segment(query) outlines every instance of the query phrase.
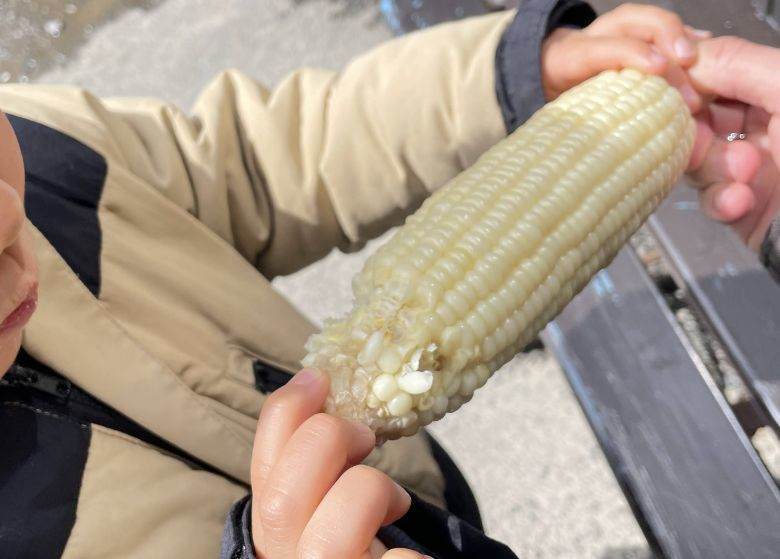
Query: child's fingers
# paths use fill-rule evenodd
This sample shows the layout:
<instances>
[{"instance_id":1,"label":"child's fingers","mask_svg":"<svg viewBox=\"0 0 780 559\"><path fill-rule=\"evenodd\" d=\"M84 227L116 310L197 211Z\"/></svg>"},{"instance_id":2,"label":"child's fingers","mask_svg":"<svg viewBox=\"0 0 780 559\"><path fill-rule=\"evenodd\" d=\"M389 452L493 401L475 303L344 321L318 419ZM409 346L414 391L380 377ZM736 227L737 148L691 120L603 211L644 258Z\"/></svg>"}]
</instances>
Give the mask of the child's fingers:
<instances>
[{"instance_id":1,"label":"child's fingers","mask_svg":"<svg viewBox=\"0 0 780 559\"><path fill-rule=\"evenodd\" d=\"M355 559L368 549L379 528L396 520L405 514L411 503L409 495L386 475L375 469L361 465L348 469L331 489L315 512L301 537L298 552L302 556L310 556L325 559Z\"/></svg>"},{"instance_id":2,"label":"child's fingers","mask_svg":"<svg viewBox=\"0 0 780 559\"><path fill-rule=\"evenodd\" d=\"M675 64L670 64L667 69L664 75L669 84L676 88L689 108L692 114L696 114L701 110L703 103L701 96L694 88L684 70Z\"/></svg>"},{"instance_id":3,"label":"child's fingers","mask_svg":"<svg viewBox=\"0 0 780 559\"><path fill-rule=\"evenodd\" d=\"M707 30L693 28L692 26L686 25L684 27L685 32L692 41L696 42L712 38L713 34L711 31Z\"/></svg>"},{"instance_id":4,"label":"child's fingers","mask_svg":"<svg viewBox=\"0 0 780 559\"><path fill-rule=\"evenodd\" d=\"M320 372L310 369L304 369L294 376L292 380L276 391L267 399L262 408L255 437L251 472L253 493L260 493L267 477L278 459L285 445L293 434L307 419L321 410L328 392L328 378Z\"/></svg>"},{"instance_id":5,"label":"child's fingers","mask_svg":"<svg viewBox=\"0 0 780 559\"><path fill-rule=\"evenodd\" d=\"M647 5L624 4L603 15L585 29L586 33L600 36L615 35L630 37L654 43L663 54L683 67L687 67L696 60L696 50L688 34L680 17L672 12L655 6Z\"/></svg>"},{"instance_id":6,"label":"child's fingers","mask_svg":"<svg viewBox=\"0 0 780 559\"><path fill-rule=\"evenodd\" d=\"M618 70L629 67L653 74L661 74L666 70L667 62L663 56L649 44L637 39L606 37L593 37L586 40L583 49L586 53L583 60L577 62L576 68L572 68L571 76L575 78L577 83L606 70Z\"/></svg>"},{"instance_id":7,"label":"child's fingers","mask_svg":"<svg viewBox=\"0 0 780 559\"><path fill-rule=\"evenodd\" d=\"M253 510L253 521L259 522L262 527L264 550L269 557L289 558L297 557L295 553L300 536L317 507L345 469L363 460L374 447L375 439L371 430L365 425L350 422L320 413L310 418L292 435L267 479L263 491L254 495ZM345 520L334 518L334 524Z\"/></svg>"},{"instance_id":8,"label":"child's fingers","mask_svg":"<svg viewBox=\"0 0 780 559\"><path fill-rule=\"evenodd\" d=\"M645 73L660 75L666 71L668 60L652 45L639 39L620 37L587 36L580 32L571 32L560 34L563 30L556 30L557 36L553 35L543 50L542 76L548 98L553 99L561 93L606 70L621 70L625 68L634 68Z\"/></svg>"}]
</instances>

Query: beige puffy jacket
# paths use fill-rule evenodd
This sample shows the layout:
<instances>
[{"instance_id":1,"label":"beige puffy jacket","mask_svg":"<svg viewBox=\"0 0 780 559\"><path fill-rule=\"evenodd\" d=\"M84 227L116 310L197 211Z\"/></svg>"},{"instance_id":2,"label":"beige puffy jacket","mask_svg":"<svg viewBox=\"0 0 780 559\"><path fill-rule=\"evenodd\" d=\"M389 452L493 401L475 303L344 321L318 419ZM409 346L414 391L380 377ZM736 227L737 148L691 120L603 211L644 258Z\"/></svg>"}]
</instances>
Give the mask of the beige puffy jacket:
<instances>
[{"instance_id":1,"label":"beige puffy jacket","mask_svg":"<svg viewBox=\"0 0 780 559\"><path fill-rule=\"evenodd\" d=\"M97 99L79 89L16 85L0 87L0 109L9 114L20 138L28 169L27 204L40 266L40 307L25 332L24 349L32 361L48 367L144 429L172 445L193 460L98 423L76 426L85 448L74 522L64 542L63 557L80 559L118 557L216 557L227 510L247 492L254 425L265 396L257 390L254 364L296 372L304 343L314 329L304 316L271 287L270 278L297 270L337 247L349 250L401 220L431 192L470 163L506 132L495 94L494 60L497 44L512 15L503 13L446 25L392 41L353 61L340 73L305 68L289 76L272 92L238 72L223 73L205 90L190 115L152 99ZM388 444L368 459L434 503L442 503L443 477L420 436ZM5 401L0 409L23 409L41 419L57 419L57 412L44 412L26 400Z\"/></svg>"}]
</instances>

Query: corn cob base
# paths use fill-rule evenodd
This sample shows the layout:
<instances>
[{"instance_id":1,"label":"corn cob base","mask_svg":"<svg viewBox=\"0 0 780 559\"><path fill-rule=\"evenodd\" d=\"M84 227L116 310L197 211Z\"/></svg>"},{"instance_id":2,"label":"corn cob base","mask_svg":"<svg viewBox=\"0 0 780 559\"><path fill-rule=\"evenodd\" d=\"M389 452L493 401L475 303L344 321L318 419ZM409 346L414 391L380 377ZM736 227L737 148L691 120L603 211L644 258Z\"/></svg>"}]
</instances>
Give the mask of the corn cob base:
<instances>
[{"instance_id":1,"label":"corn cob base","mask_svg":"<svg viewBox=\"0 0 780 559\"><path fill-rule=\"evenodd\" d=\"M525 125L484 154L480 160L430 197L396 234L369 259L353 283L355 306L345 318L327 321L322 332L309 339L304 365L324 370L331 376L331 393L325 411L369 425L382 440L414 434L419 428L460 407L502 366L527 344L616 253L664 198L687 164L694 138L694 122L678 93L663 80L628 70L604 73L573 89L537 112Z\"/></svg>"}]
</instances>

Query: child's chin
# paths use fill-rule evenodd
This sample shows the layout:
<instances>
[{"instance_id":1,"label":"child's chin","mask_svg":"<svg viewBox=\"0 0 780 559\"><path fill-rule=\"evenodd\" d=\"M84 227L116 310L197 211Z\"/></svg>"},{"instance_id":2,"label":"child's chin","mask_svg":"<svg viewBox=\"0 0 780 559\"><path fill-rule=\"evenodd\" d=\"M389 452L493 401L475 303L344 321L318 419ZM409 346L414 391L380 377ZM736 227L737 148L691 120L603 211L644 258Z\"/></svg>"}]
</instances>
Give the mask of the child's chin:
<instances>
[{"instance_id":1,"label":"child's chin","mask_svg":"<svg viewBox=\"0 0 780 559\"><path fill-rule=\"evenodd\" d=\"M22 334L21 329L2 334L0 334L0 377L2 377L9 369L15 360L21 346L22 338Z\"/></svg>"}]
</instances>

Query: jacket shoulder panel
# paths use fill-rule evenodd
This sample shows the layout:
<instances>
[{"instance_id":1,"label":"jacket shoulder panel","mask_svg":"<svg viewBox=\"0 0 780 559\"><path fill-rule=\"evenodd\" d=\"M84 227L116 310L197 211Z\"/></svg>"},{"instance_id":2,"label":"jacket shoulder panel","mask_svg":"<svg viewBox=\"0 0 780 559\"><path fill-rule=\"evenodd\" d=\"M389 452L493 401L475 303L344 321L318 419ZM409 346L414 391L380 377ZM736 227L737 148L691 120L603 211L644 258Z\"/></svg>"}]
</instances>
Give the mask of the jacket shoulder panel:
<instances>
[{"instance_id":1,"label":"jacket shoulder panel","mask_svg":"<svg viewBox=\"0 0 780 559\"><path fill-rule=\"evenodd\" d=\"M98 213L107 173L107 163L102 155L70 136L39 123L9 114L8 118L16 134L24 159L26 175L25 186L25 203L29 219L41 232L94 295L99 296L101 282L100 259L102 236Z\"/></svg>"}]
</instances>

